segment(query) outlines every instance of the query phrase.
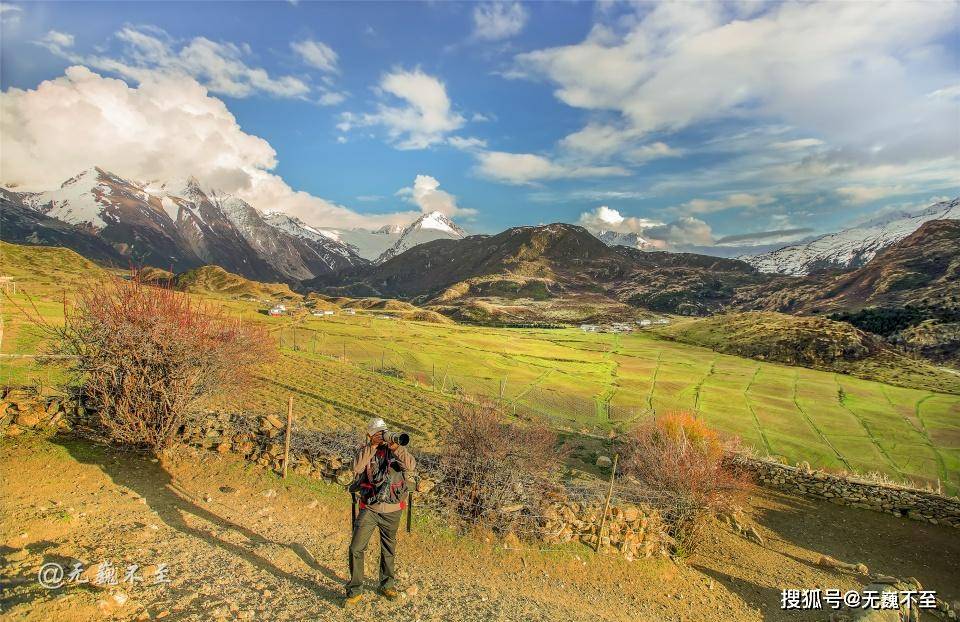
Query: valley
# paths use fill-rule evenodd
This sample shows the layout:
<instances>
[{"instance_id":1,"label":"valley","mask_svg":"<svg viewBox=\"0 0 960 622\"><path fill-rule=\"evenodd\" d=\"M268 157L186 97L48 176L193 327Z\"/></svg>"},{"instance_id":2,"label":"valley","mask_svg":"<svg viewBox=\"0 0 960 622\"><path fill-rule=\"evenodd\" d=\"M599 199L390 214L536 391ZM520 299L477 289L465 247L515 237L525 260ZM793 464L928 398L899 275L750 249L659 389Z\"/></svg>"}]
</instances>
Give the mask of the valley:
<instances>
[{"instance_id":1,"label":"valley","mask_svg":"<svg viewBox=\"0 0 960 622\"><path fill-rule=\"evenodd\" d=\"M196 294L251 322L262 322L276 339L281 353L279 360L261 368L243 394L228 396L209 406L221 409L280 411L287 395L294 395L304 423L319 429L355 427L374 414L415 434L425 446L435 445L448 425L448 403L460 393L502 401L518 420L546 421L564 434L593 440L574 463L590 471L594 457L589 447L652 414L693 409L714 427L763 455L780 456L789 463L801 461L834 470L877 473L896 480L960 491L960 376L928 366L926 376L897 378L896 384L878 382L828 370L809 369L725 354L675 339L688 320L674 316L672 325L622 334L585 332L578 328L506 328L418 321L412 304L291 295L289 288L237 291L235 281L209 280ZM5 266L15 258L18 307L5 304L2 384L56 383L57 367L37 367L32 359L8 357L42 351L41 336L23 315L33 309L50 322L62 315L62 290L107 273L69 251L3 245ZM265 315L266 300L285 300L292 313L277 318ZM888 361L882 367L892 382L899 368ZM335 315L313 316L312 308L332 309ZM926 386L932 377L938 379L935 387Z\"/></svg>"}]
</instances>

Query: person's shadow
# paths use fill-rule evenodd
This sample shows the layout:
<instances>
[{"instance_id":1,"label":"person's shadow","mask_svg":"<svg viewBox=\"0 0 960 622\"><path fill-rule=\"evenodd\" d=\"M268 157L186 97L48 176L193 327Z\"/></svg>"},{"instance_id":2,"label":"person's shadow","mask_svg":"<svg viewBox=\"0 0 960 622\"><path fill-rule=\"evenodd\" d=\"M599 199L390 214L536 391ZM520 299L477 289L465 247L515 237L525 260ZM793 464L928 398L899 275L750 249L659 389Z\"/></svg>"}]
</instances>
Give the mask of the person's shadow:
<instances>
[{"instance_id":1,"label":"person's shadow","mask_svg":"<svg viewBox=\"0 0 960 622\"><path fill-rule=\"evenodd\" d=\"M279 578L301 585L332 604L342 600L343 592L334 590L278 567L274 563L239 544L222 539L209 532L189 525L184 518L184 514L190 514L220 529L227 529L242 534L254 545L286 546L310 567L336 583L344 582L332 569L319 563L302 544L283 544L274 542L247 528L227 520L190 500L190 494L176 483L160 462L152 462L149 455L130 453L125 455L122 461L115 460L100 447L92 447L88 441L67 437L54 437L53 441L66 449L78 462L97 465L118 485L129 489L140 495L164 523L182 533L224 550Z\"/></svg>"}]
</instances>

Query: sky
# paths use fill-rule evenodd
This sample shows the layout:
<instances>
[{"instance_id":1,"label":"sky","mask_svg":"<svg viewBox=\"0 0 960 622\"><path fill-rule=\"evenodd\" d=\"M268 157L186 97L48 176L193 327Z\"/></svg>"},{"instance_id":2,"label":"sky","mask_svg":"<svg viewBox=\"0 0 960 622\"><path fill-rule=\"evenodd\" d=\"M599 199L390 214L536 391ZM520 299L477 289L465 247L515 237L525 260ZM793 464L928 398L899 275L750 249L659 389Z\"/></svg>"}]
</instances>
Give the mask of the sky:
<instances>
[{"instance_id":1,"label":"sky","mask_svg":"<svg viewBox=\"0 0 960 622\"><path fill-rule=\"evenodd\" d=\"M442 210L472 233L492 233L517 225L563 222L640 234L662 249L693 249L725 255L762 250L851 225L886 211L919 208L960 193L960 5L956 2L682 2L672 3L508 2L300 2L0 2L0 183L22 190L45 190L94 165L135 180L171 182L195 175L206 187L237 194L262 211L282 210L317 226L347 228L409 222L423 211Z\"/></svg>"}]
</instances>

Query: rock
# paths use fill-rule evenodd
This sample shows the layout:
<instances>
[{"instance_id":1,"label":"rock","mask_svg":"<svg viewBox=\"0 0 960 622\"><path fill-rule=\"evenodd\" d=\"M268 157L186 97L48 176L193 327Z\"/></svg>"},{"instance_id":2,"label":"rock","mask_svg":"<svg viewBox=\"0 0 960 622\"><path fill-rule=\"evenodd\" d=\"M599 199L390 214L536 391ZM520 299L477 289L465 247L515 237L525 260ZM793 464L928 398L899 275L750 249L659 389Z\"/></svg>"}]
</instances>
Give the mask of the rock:
<instances>
[{"instance_id":1,"label":"rock","mask_svg":"<svg viewBox=\"0 0 960 622\"><path fill-rule=\"evenodd\" d=\"M228 494L236 493L237 489L230 486L222 486L218 489L223 493Z\"/></svg>"},{"instance_id":2,"label":"rock","mask_svg":"<svg viewBox=\"0 0 960 622\"><path fill-rule=\"evenodd\" d=\"M18 425L26 427L33 427L39 424L41 420L41 416L40 411L34 410L29 410L24 412L19 412L15 421Z\"/></svg>"},{"instance_id":3,"label":"rock","mask_svg":"<svg viewBox=\"0 0 960 622\"><path fill-rule=\"evenodd\" d=\"M265 418L266 423L277 429L280 429L284 427L284 423L280 419L274 415L266 415Z\"/></svg>"},{"instance_id":4,"label":"rock","mask_svg":"<svg viewBox=\"0 0 960 622\"><path fill-rule=\"evenodd\" d=\"M598 456L595 463L596 466L602 468L610 468L612 465L612 459L607 456Z\"/></svg>"},{"instance_id":5,"label":"rock","mask_svg":"<svg viewBox=\"0 0 960 622\"><path fill-rule=\"evenodd\" d=\"M263 495L266 498L272 498L277 496L277 492L276 490L271 488L264 492Z\"/></svg>"},{"instance_id":6,"label":"rock","mask_svg":"<svg viewBox=\"0 0 960 622\"><path fill-rule=\"evenodd\" d=\"M409 598L415 597L418 593L418 587L415 585L411 585L413 586L409 586L405 591L405 593Z\"/></svg>"}]
</instances>

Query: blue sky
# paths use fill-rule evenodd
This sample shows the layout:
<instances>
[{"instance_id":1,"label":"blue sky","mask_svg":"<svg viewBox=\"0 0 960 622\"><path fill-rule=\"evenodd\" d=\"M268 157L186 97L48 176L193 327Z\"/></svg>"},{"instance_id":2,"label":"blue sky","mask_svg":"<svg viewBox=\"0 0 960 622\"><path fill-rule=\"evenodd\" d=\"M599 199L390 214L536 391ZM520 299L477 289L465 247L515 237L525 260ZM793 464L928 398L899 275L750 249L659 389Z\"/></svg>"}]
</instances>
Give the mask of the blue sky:
<instances>
[{"instance_id":1,"label":"blue sky","mask_svg":"<svg viewBox=\"0 0 960 622\"><path fill-rule=\"evenodd\" d=\"M519 224L563 221L641 233L664 248L710 248L727 255L746 245L779 244L853 223L883 210L918 207L957 193L960 162L960 51L957 2L762 3L739 1L723 3L354 3L272 2L2 3L3 148L0 163L3 183L26 189L48 188L92 164L144 181L196 176L209 186L239 194L262 210L281 209L317 225L350 227L409 221L420 212L439 208L473 232L493 232Z\"/></svg>"}]
</instances>

